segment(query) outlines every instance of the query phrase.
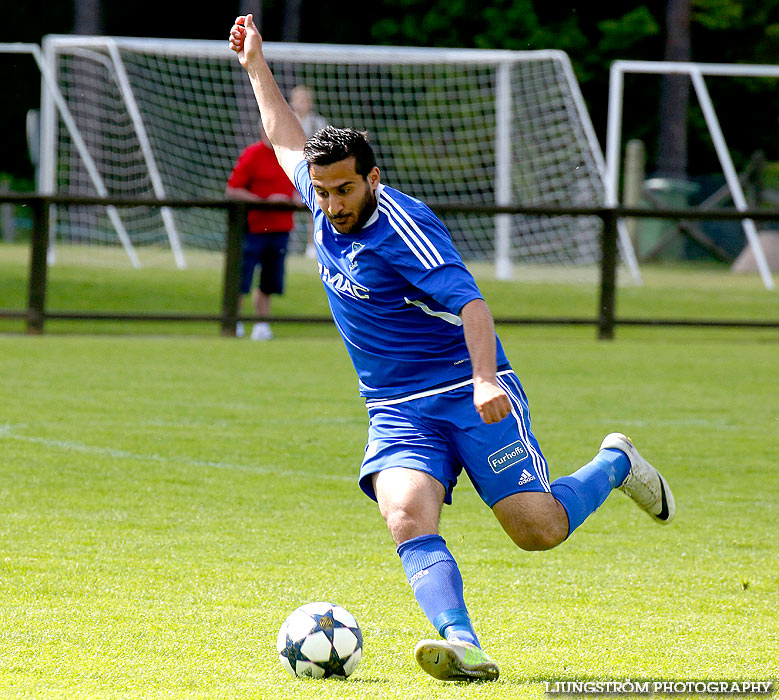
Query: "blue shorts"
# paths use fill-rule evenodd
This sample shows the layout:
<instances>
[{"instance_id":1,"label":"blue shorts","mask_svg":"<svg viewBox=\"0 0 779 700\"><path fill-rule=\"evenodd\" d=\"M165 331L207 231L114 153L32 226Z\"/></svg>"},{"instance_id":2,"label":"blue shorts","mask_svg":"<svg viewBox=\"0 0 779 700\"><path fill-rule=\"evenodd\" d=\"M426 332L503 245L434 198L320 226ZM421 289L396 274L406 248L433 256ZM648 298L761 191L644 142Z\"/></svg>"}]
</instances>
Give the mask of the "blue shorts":
<instances>
[{"instance_id":1,"label":"blue shorts","mask_svg":"<svg viewBox=\"0 0 779 700\"><path fill-rule=\"evenodd\" d=\"M396 400L372 400L367 403L370 420L368 441L358 483L367 496L376 500L372 482L372 474L388 468L403 467L429 473L445 487L445 503L451 503L453 489L463 468L482 500L490 507L507 496L520 492L550 492L547 463L531 430L528 401L517 377L511 369L499 373L498 381L509 397L512 405L512 413L499 423L485 424L474 407L472 381Z\"/></svg>"},{"instance_id":2,"label":"blue shorts","mask_svg":"<svg viewBox=\"0 0 779 700\"><path fill-rule=\"evenodd\" d=\"M250 293L255 267L260 266L259 290L266 294L282 294L284 286L284 264L289 238L289 232L252 234L244 231L243 242L240 287L240 294L246 294Z\"/></svg>"}]
</instances>

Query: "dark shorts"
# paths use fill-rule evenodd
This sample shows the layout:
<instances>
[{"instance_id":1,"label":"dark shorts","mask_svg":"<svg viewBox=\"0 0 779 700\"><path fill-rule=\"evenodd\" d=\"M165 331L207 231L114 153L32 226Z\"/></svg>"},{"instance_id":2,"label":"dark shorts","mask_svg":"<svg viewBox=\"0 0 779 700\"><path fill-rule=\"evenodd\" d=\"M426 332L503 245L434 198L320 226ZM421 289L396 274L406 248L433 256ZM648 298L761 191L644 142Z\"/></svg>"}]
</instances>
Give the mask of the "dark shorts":
<instances>
[{"instance_id":1,"label":"dark shorts","mask_svg":"<svg viewBox=\"0 0 779 700\"><path fill-rule=\"evenodd\" d=\"M285 259L289 238L289 232L253 234L244 231L243 242L240 288L241 295L250 293L255 267L260 266L259 289L265 294L282 294L284 286Z\"/></svg>"}]
</instances>

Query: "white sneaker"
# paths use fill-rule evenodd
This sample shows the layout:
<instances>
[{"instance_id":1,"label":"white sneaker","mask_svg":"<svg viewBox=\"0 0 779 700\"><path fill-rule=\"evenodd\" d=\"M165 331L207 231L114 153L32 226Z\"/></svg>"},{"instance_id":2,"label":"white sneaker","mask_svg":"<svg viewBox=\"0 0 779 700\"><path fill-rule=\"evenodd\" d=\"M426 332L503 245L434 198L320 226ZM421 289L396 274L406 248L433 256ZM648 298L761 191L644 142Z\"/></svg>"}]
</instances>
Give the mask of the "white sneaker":
<instances>
[{"instance_id":1,"label":"white sneaker","mask_svg":"<svg viewBox=\"0 0 779 700\"><path fill-rule=\"evenodd\" d=\"M240 321L239 320L236 324L235 331L235 337L240 338L244 337L245 333L244 323Z\"/></svg>"},{"instance_id":2,"label":"white sneaker","mask_svg":"<svg viewBox=\"0 0 779 700\"><path fill-rule=\"evenodd\" d=\"M485 652L475 645L466 642L441 640L422 640L416 645L414 653L415 658L420 667L427 673L437 679L451 681L495 680L499 677L499 669L495 663Z\"/></svg>"},{"instance_id":3,"label":"white sneaker","mask_svg":"<svg viewBox=\"0 0 779 700\"><path fill-rule=\"evenodd\" d=\"M268 323L255 323L252 329L251 336L251 340L258 341L265 341L273 339L273 334Z\"/></svg>"},{"instance_id":4,"label":"white sneaker","mask_svg":"<svg viewBox=\"0 0 779 700\"><path fill-rule=\"evenodd\" d=\"M631 468L625 480L618 488L631 498L656 521L662 524L668 524L673 520L675 513L675 501L669 485L660 473L646 460L637 451L630 438L620 433L611 433L605 437L599 449L617 449L625 453L630 462Z\"/></svg>"}]
</instances>

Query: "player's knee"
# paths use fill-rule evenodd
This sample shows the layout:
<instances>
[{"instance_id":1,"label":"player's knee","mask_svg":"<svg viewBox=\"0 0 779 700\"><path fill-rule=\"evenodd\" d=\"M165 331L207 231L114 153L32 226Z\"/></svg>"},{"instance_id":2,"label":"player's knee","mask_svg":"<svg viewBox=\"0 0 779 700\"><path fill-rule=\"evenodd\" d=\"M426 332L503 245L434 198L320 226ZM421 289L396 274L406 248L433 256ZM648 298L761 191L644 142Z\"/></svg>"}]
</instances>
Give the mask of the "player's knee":
<instances>
[{"instance_id":1,"label":"player's knee","mask_svg":"<svg viewBox=\"0 0 779 700\"><path fill-rule=\"evenodd\" d=\"M414 537L424 534L429 534L435 530L433 524L427 522L425 518L416 510L407 506L406 504L399 504L382 512L384 518L387 526L395 542L398 544Z\"/></svg>"},{"instance_id":2,"label":"player's knee","mask_svg":"<svg viewBox=\"0 0 779 700\"><path fill-rule=\"evenodd\" d=\"M443 486L437 481L420 472L404 469L388 469L374 476L374 486L380 511L394 540L398 544L417 536L437 533L440 514L444 496Z\"/></svg>"},{"instance_id":3,"label":"player's knee","mask_svg":"<svg viewBox=\"0 0 779 700\"><path fill-rule=\"evenodd\" d=\"M382 515L390 532L400 531L412 526L414 520L413 513L408 509L399 504L393 507L382 509Z\"/></svg>"}]
</instances>

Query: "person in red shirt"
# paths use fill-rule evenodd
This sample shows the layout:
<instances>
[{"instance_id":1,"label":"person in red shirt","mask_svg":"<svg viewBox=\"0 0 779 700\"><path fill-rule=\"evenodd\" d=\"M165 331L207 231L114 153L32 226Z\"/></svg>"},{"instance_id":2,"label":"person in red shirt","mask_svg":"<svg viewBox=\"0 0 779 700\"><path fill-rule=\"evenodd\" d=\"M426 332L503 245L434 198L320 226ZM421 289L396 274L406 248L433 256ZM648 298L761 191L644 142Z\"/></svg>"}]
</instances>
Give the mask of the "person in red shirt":
<instances>
[{"instance_id":1,"label":"person in red shirt","mask_svg":"<svg viewBox=\"0 0 779 700\"><path fill-rule=\"evenodd\" d=\"M283 293L284 283L285 260L290 232L294 225L293 211L274 211L252 210L248 213L243 239L239 311L246 295L250 293L255 267L260 267L259 283L253 297L254 309L258 316L269 317L271 308L271 295ZM227 198L245 201L297 201L299 197L292 184L279 165L271 145L260 124L260 141L249 145L241 154L227 182L226 193ZM273 336L268 322L259 322L254 324L251 334L252 340L270 340ZM244 333L243 324L239 322L235 332L240 338Z\"/></svg>"}]
</instances>

